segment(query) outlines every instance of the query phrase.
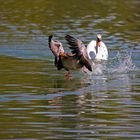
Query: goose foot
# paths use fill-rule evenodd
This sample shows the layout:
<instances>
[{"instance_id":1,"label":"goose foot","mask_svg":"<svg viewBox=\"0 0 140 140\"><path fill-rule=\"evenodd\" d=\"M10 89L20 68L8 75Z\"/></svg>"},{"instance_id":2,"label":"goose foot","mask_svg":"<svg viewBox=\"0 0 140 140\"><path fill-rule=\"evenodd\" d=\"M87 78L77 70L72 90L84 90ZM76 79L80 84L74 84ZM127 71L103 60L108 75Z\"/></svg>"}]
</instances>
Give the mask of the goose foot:
<instances>
[{"instance_id":1,"label":"goose foot","mask_svg":"<svg viewBox=\"0 0 140 140\"><path fill-rule=\"evenodd\" d=\"M72 74L68 71L65 75L65 78L69 80L73 79L73 78Z\"/></svg>"}]
</instances>

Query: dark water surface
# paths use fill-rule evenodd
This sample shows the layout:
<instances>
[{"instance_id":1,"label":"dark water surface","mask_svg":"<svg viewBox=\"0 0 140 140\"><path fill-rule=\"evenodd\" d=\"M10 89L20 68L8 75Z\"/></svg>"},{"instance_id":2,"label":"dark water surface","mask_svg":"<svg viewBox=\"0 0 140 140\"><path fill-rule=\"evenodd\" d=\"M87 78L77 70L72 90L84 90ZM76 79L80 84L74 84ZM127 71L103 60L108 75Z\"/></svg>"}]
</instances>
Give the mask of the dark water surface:
<instances>
[{"instance_id":1,"label":"dark water surface","mask_svg":"<svg viewBox=\"0 0 140 140\"><path fill-rule=\"evenodd\" d=\"M105 140L109 139L122 140L136 140L140 139L140 52L140 0L118 0L114 1L108 0L104 1L88 0L35 0L0 0L0 139L7 140L39 140L43 139L50 140ZM109 59L107 65L97 64L97 67L93 73L89 75L82 74L81 72L73 72L73 80L68 80L64 77L65 71L57 71L53 63L53 56L48 48L47 41L48 34L53 34L55 38L65 43L64 37L67 33L73 35L83 40L86 45L93 39L95 39L97 33L101 33L104 41L107 45L109 50Z\"/></svg>"}]
</instances>

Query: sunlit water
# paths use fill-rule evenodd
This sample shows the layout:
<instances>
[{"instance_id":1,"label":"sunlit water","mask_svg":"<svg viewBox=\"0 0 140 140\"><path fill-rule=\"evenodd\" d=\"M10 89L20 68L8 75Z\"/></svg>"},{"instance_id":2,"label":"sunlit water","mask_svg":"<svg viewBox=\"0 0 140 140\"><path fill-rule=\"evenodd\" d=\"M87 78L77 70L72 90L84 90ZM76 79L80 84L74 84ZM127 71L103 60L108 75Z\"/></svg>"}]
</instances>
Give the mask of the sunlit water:
<instances>
[{"instance_id":1,"label":"sunlit water","mask_svg":"<svg viewBox=\"0 0 140 140\"><path fill-rule=\"evenodd\" d=\"M28 1L10 0L5 1L1 1L0 8L0 139L39 140L43 139L52 140L87 140L112 139L123 140L140 139L140 103L139 99L140 95L140 54L140 42L139 17L140 19L139 8L140 3L138 0L128 1L119 0L115 1L102 1L86 0L88 1L74 0L69 1L63 0L32 0ZM69 80L64 76L65 70L58 71L54 65L54 58L48 47L48 35L53 34L55 38L61 41L64 45L66 51L70 51L67 47L64 37L66 34L70 34L81 39L87 45L91 40L96 38L96 33L102 33L103 39L109 50L109 61L95 64L93 73L84 74L79 71L72 71L73 79Z\"/></svg>"}]
</instances>

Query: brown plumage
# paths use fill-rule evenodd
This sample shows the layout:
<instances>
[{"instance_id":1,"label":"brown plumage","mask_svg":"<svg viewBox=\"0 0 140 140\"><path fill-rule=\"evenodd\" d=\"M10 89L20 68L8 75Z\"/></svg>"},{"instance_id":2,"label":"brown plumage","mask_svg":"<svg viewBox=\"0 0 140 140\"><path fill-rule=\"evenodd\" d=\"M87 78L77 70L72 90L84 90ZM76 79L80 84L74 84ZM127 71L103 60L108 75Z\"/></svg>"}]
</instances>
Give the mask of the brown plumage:
<instances>
[{"instance_id":1,"label":"brown plumage","mask_svg":"<svg viewBox=\"0 0 140 140\"><path fill-rule=\"evenodd\" d=\"M68 47L72 50L71 51L70 53L65 53L64 49L63 48L62 43L60 41L54 40L51 38L54 36L49 36L48 40L49 44L49 47L53 54L54 54L55 58L55 65L57 68L59 70L63 68L68 71L71 70L75 70L80 69L84 67L85 67L90 71L92 71L92 69L90 61L87 54L86 48L82 41L73 37L69 35L66 35L65 38L70 46Z\"/></svg>"}]
</instances>

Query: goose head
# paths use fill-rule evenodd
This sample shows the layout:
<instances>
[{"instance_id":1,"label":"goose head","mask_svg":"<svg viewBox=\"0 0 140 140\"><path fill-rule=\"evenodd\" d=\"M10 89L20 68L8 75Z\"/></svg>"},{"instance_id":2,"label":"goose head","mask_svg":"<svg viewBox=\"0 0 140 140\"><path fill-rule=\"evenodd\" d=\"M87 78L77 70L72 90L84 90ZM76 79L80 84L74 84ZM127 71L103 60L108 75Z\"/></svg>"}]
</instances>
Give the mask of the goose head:
<instances>
[{"instance_id":1,"label":"goose head","mask_svg":"<svg viewBox=\"0 0 140 140\"><path fill-rule=\"evenodd\" d=\"M52 40L51 45L52 47L53 45L52 49L53 47L53 53L54 51L56 55L59 56L60 56L65 53L64 50L63 46L61 42L57 40Z\"/></svg>"}]
</instances>

